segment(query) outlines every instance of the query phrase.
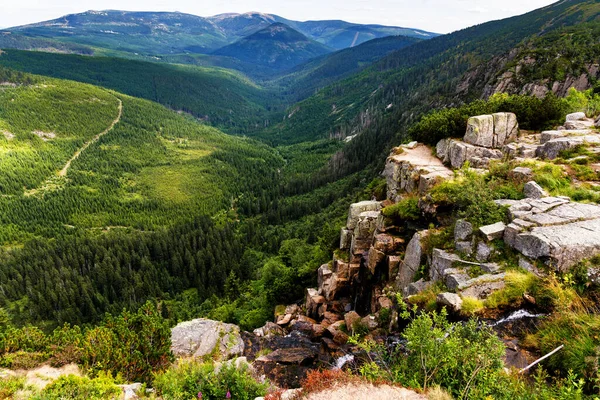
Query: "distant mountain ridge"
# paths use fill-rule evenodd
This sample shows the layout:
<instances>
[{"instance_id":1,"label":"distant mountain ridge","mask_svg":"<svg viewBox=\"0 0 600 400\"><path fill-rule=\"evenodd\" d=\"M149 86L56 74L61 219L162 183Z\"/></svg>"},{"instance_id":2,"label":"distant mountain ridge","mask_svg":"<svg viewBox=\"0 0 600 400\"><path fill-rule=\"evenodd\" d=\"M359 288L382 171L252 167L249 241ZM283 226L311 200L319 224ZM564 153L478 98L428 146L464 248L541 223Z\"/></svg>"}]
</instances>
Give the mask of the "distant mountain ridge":
<instances>
[{"instance_id":1,"label":"distant mountain ridge","mask_svg":"<svg viewBox=\"0 0 600 400\"><path fill-rule=\"evenodd\" d=\"M289 69L313 58L332 52L332 49L309 38L285 24L277 22L237 42L217 50L214 54L233 57L245 62L267 67L277 70L284 70Z\"/></svg>"},{"instance_id":2,"label":"distant mountain ridge","mask_svg":"<svg viewBox=\"0 0 600 400\"><path fill-rule=\"evenodd\" d=\"M11 37L13 43L22 42L22 47L26 48L28 41L35 39L56 40L58 44L76 44L98 49L109 49L114 51L157 55L189 53L207 54L225 46L232 44L275 23L283 23L296 30L311 39L336 50L358 45L372 39L396 35L424 38L431 38L439 35L430 32L409 28L356 24L343 21L310 21L302 22L290 20L274 15L255 12L240 14L223 14L211 17L203 17L177 12L135 12L110 10L71 14L52 20L0 30L0 48Z\"/></svg>"}]
</instances>

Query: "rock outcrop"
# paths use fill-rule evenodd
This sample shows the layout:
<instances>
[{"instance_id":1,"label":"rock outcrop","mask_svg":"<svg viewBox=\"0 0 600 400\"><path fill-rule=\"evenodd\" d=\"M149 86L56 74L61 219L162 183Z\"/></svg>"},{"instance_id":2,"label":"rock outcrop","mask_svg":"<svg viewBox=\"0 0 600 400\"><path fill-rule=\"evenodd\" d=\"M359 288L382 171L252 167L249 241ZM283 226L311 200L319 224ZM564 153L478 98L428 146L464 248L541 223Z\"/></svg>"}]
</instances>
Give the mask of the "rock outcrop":
<instances>
[{"instance_id":1,"label":"rock outcrop","mask_svg":"<svg viewBox=\"0 0 600 400\"><path fill-rule=\"evenodd\" d=\"M438 182L450 178L453 174L440 160L432 154L432 150L426 146L421 144L411 149L407 147L400 147L395 151L400 154L393 154L388 158L383 176L387 179L387 198L393 201L397 201L404 195L413 193L418 194L424 194L434 185Z\"/></svg>"},{"instance_id":2,"label":"rock outcrop","mask_svg":"<svg viewBox=\"0 0 600 400\"><path fill-rule=\"evenodd\" d=\"M596 205L573 202L564 197L546 197L539 199L526 199L519 201L499 201L499 204L509 205L509 213L511 220L504 233L504 241L526 257L544 262L560 271L565 271L580 261L600 254L600 206Z\"/></svg>"}]
</instances>

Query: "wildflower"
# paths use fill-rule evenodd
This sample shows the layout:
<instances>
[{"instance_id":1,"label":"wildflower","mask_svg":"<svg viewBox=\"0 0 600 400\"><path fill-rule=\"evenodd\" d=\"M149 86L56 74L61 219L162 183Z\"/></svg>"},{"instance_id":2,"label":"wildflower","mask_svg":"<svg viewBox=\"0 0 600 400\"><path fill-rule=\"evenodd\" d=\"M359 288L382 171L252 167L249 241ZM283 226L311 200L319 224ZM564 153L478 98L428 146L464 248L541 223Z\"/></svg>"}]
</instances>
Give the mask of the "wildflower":
<instances>
[{"instance_id":1,"label":"wildflower","mask_svg":"<svg viewBox=\"0 0 600 400\"><path fill-rule=\"evenodd\" d=\"M202 399L203 395L202 396L202 392L198 392L198 396L197 394L198 399Z\"/></svg>"},{"instance_id":2,"label":"wildflower","mask_svg":"<svg viewBox=\"0 0 600 400\"><path fill-rule=\"evenodd\" d=\"M231 394L229 390L226 395L226 399L231 399Z\"/></svg>"}]
</instances>

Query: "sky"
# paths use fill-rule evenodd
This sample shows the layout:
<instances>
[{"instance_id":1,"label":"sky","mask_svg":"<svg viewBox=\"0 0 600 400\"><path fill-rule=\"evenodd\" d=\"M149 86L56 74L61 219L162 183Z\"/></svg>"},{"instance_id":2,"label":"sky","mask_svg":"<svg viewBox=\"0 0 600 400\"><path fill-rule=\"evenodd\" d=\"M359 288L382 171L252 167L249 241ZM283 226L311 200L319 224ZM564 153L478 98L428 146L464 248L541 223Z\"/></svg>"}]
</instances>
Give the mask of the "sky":
<instances>
[{"instance_id":1,"label":"sky","mask_svg":"<svg viewBox=\"0 0 600 400\"><path fill-rule=\"evenodd\" d=\"M339 19L359 23L369 23L417 28L440 33L447 33L481 23L521 14L553 3L558 0L385 0L230 0L226 1L214 0L76 0L0 0L2 3L0 13L0 27L10 27L53 19L66 14L95 10L113 9L135 11L178 11L203 16L212 16L220 13L256 11L275 14L294 20L310 20Z\"/></svg>"}]
</instances>

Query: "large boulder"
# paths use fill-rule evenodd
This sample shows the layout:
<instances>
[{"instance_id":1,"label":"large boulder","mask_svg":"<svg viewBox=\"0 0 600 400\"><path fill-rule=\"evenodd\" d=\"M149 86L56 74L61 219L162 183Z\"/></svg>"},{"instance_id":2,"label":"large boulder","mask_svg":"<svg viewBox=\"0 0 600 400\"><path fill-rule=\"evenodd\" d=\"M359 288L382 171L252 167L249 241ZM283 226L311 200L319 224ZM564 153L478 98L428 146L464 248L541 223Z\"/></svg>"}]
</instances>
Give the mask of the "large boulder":
<instances>
[{"instance_id":1,"label":"large boulder","mask_svg":"<svg viewBox=\"0 0 600 400\"><path fill-rule=\"evenodd\" d=\"M182 357L200 357L213 356L217 358L224 359L242 355L244 350L244 343L240 334L240 328L236 325L205 319L196 319L191 321L183 322L172 328L171 341L172 341L171 350L175 356Z\"/></svg>"},{"instance_id":2,"label":"large boulder","mask_svg":"<svg viewBox=\"0 0 600 400\"><path fill-rule=\"evenodd\" d=\"M577 112L569 114L566 117L566 122L581 121L586 119L586 114L583 112Z\"/></svg>"},{"instance_id":3,"label":"large boulder","mask_svg":"<svg viewBox=\"0 0 600 400\"><path fill-rule=\"evenodd\" d=\"M467 123L467 130L464 139L465 142L476 146L490 148L501 148L506 144L516 140L518 132L518 127L516 115L512 113L498 113L491 115L483 115L470 118Z\"/></svg>"},{"instance_id":4,"label":"large boulder","mask_svg":"<svg viewBox=\"0 0 600 400\"><path fill-rule=\"evenodd\" d=\"M456 221L454 231L454 235L455 241L464 241L468 240L471 236L473 232L473 228L472 224L465 220L460 219Z\"/></svg>"},{"instance_id":5,"label":"large boulder","mask_svg":"<svg viewBox=\"0 0 600 400\"><path fill-rule=\"evenodd\" d=\"M477 146L492 148L494 144L494 119L492 115L482 115L469 118L467 125L467 129L463 140L467 143Z\"/></svg>"},{"instance_id":6,"label":"large boulder","mask_svg":"<svg viewBox=\"0 0 600 400\"><path fill-rule=\"evenodd\" d=\"M447 155L447 159L451 166L456 169L460 168L468 161L471 167L478 168L488 168L491 159L502 159L503 155L501 150L488 148L474 145L457 140L450 140L448 146Z\"/></svg>"}]
</instances>

